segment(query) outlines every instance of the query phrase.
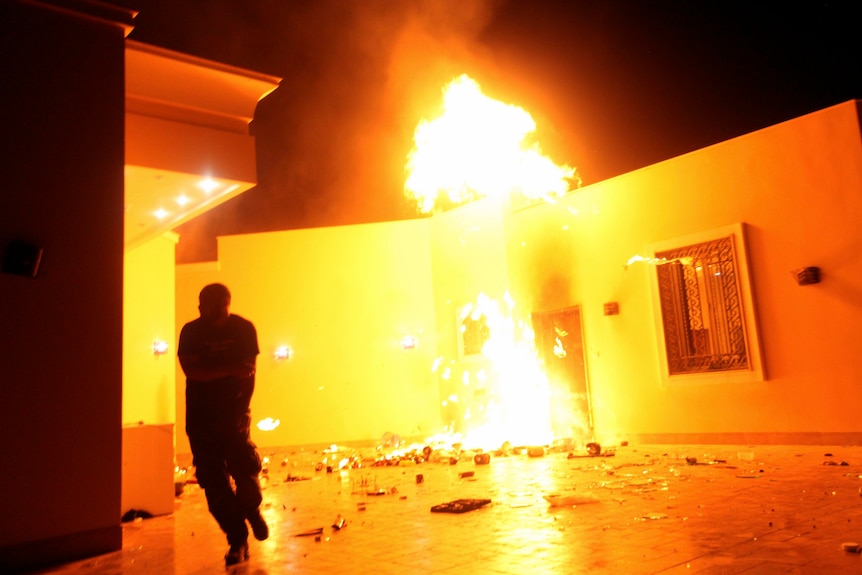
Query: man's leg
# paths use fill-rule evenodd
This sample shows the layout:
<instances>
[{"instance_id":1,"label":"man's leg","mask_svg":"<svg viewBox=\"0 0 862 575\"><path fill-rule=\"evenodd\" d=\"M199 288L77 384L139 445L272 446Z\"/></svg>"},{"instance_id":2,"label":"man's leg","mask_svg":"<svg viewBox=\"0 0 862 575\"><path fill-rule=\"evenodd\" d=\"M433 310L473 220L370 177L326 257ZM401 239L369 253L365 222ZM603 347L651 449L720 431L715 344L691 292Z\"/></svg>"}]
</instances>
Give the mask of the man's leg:
<instances>
[{"instance_id":1,"label":"man's leg","mask_svg":"<svg viewBox=\"0 0 862 575\"><path fill-rule=\"evenodd\" d=\"M236 498L242 514L249 521L256 539L263 540L268 537L268 528L259 510L262 500L262 496L259 477L261 470L261 460L255 445L251 441L247 434L240 434L229 451L227 460L229 473L233 477L236 489Z\"/></svg>"},{"instance_id":2,"label":"man's leg","mask_svg":"<svg viewBox=\"0 0 862 575\"><path fill-rule=\"evenodd\" d=\"M198 437L194 438L190 434L190 442L193 454L197 480L200 486L205 492L209 510L221 528L226 534L229 545L234 546L245 544L248 537L248 531L244 518L243 510L231 486L223 450L213 440Z\"/></svg>"}]
</instances>

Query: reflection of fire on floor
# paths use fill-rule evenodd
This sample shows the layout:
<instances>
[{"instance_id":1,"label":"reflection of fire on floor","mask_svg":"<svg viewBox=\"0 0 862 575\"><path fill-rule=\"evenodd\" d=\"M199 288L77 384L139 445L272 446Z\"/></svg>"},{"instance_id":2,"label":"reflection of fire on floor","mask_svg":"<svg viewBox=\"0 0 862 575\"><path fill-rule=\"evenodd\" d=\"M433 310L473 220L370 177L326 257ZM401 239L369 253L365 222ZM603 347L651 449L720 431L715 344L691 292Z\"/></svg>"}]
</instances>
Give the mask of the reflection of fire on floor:
<instances>
[{"instance_id":1,"label":"reflection of fire on floor","mask_svg":"<svg viewBox=\"0 0 862 575\"><path fill-rule=\"evenodd\" d=\"M862 546L862 508L859 491L862 486L862 447L695 445L602 445L604 457L571 457L566 450L533 457L525 452L493 456L483 465L468 459L417 462L327 470L315 468L330 451L291 448L267 450L268 472L264 477L264 515L270 526L270 539L252 542L248 572L285 572L345 574L450 573L606 573L650 574L680 572L763 573L858 573ZM124 551L48 570L42 573L87 575L171 573L177 575L224 573L225 537L208 513L203 491L192 482L176 500L174 514L124 523ZM431 513L432 507L461 500L491 501L464 513ZM373 463L383 452L357 449L355 455Z\"/></svg>"},{"instance_id":2,"label":"reflection of fire on floor","mask_svg":"<svg viewBox=\"0 0 862 575\"><path fill-rule=\"evenodd\" d=\"M631 508L637 520L665 519L674 515L668 512L697 498L701 489L712 489L750 479L773 481L793 470L758 460L751 449L716 446L671 446L631 447L626 444L602 448L598 443L589 443L582 449L570 451L571 443L563 442L555 446L537 447L513 447L506 445L493 452L465 450L459 446L357 449L333 445L319 451L282 449L272 450L265 456L262 482L267 496L291 483L306 482L322 492L331 492L336 499L355 498L355 512L363 512L380 498L402 501L419 497L431 510L460 513L491 506L569 508L598 503ZM830 453L824 453L822 466L848 466L848 462L835 460ZM279 513L272 501L265 503L271 516ZM458 495L457 499L445 500L448 494ZM347 522L338 511L343 526Z\"/></svg>"}]
</instances>

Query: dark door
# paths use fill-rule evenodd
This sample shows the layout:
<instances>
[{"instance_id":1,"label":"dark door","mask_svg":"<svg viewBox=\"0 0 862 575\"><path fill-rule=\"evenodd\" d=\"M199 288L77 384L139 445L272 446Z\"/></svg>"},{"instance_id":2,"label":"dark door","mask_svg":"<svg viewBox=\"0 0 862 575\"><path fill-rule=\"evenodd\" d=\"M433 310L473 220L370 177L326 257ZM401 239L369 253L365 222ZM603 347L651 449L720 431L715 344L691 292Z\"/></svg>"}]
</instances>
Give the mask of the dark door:
<instances>
[{"instance_id":1,"label":"dark door","mask_svg":"<svg viewBox=\"0 0 862 575\"><path fill-rule=\"evenodd\" d=\"M567 438L584 441L592 441L593 426L587 377L584 345L579 306L548 312L533 312L532 319L537 350L544 363L545 372L551 385L552 393L552 423L555 436L560 439Z\"/></svg>"}]
</instances>

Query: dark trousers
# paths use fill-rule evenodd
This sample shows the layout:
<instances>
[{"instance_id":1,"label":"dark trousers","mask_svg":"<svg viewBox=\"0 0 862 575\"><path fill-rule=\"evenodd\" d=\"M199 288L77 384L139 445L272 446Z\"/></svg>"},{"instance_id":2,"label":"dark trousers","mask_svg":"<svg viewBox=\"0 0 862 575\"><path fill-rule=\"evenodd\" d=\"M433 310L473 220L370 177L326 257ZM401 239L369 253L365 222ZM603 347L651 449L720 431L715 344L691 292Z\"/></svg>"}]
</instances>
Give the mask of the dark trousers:
<instances>
[{"instance_id":1,"label":"dark trousers","mask_svg":"<svg viewBox=\"0 0 862 575\"><path fill-rule=\"evenodd\" d=\"M197 479L200 486L204 489L209 510L226 535L229 545L241 544L247 540L249 532L244 519L257 515L262 499L259 477L261 469L261 460L254 443L250 439L248 422L209 422L187 427Z\"/></svg>"}]
</instances>

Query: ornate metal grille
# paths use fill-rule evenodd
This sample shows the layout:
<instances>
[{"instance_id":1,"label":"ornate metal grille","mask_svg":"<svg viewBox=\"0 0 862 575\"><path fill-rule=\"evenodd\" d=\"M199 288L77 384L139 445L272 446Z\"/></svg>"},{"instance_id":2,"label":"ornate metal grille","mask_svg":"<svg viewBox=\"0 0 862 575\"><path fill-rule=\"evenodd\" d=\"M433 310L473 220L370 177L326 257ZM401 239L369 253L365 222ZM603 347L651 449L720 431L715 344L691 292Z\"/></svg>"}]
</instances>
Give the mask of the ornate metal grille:
<instances>
[{"instance_id":1,"label":"ornate metal grille","mask_svg":"<svg viewBox=\"0 0 862 575\"><path fill-rule=\"evenodd\" d=\"M733 235L716 240L656 253L656 258L665 261L657 265L658 282L669 371L670 375L745 369L749 368L745 328L736 268Z\"/></svg>"}]
</instances>

